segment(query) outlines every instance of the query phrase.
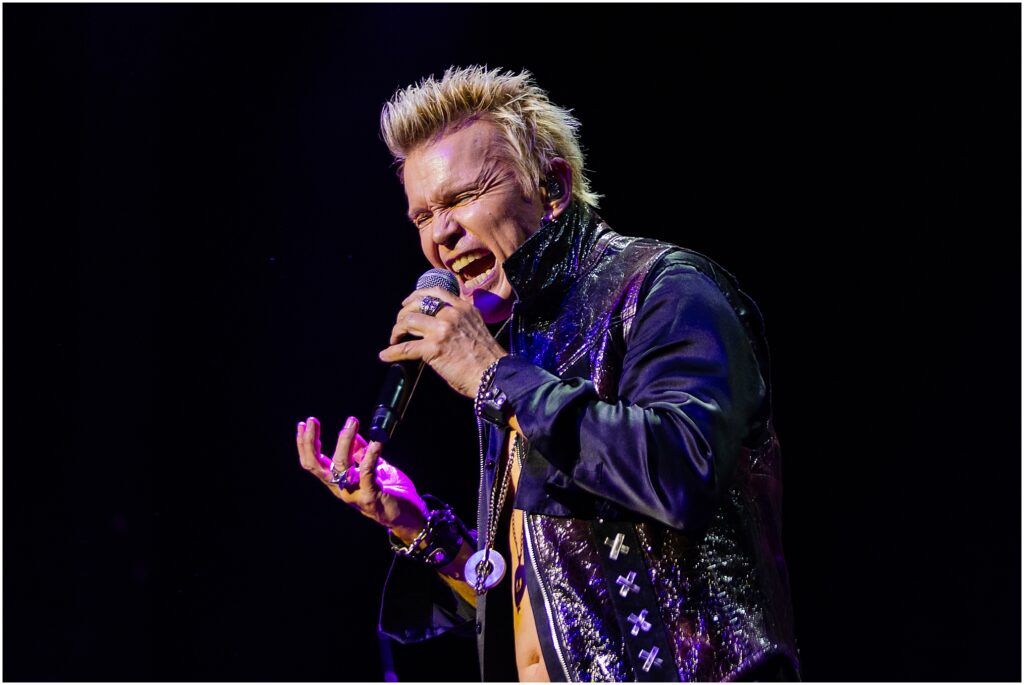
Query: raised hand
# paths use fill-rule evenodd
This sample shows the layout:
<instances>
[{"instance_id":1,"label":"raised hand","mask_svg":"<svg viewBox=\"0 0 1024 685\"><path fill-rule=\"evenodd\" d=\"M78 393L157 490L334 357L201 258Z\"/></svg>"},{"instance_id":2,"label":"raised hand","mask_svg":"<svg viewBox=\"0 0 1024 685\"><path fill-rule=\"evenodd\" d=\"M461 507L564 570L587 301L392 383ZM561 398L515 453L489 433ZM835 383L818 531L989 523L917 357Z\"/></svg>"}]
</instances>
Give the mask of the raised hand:
<instances>
[{"instance_id":1,"label":"raised hand","mask_svg":"<svg viewBox=\"0 0 1024 685\"><path fill-rule=\"evenodd\" d=\"M333 458L329 458L322 453L320 422L314 417L309 417L306 422L298 422L296 440L301 465L327 486L335 496L367 517L391 529L401 539L410 542L425 525L427 508L412 482L404 473L381 458L381 444L377 442L368 443L358 433L358 420L350 416L339 436ZM343 476L337 484L332 469Z\"/></svg>"}]
</instances>

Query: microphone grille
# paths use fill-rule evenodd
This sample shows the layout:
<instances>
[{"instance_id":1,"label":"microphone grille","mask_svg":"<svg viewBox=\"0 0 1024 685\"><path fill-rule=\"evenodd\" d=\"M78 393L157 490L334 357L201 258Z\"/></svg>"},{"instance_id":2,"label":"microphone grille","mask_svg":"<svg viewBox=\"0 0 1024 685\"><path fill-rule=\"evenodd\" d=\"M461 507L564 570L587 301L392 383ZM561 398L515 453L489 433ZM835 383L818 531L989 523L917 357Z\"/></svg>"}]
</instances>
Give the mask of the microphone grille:
<instances>
[{"instance_id":1,"label":"microphone grille","mask_svg":"<svg viewBox=\"0 0 1024 685\"><path fill-rule=\"evenodd\" d=\"M421 275L417 281L415 290L419 290L434 287L438 287L443 289L458 297L460 290L456 277L449 271L442 269L435 268L427 271Z\"/></svg>"}]
</instances>

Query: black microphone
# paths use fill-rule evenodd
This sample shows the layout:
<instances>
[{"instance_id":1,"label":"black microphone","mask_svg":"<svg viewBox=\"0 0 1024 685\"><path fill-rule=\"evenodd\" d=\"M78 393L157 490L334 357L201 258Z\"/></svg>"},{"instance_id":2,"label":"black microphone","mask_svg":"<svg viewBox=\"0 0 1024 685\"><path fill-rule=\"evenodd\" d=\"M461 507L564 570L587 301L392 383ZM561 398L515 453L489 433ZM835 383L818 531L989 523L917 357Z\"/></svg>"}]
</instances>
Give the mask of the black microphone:
<instances>
[{"instance_id":1,"label":"black microphone","mask_svg":"<svg viewBox=\"0 0 1024 685\"><path fill-rule=\"evenodd\" d=\"M388 442L402 418L425 365L421 359L393 363L389 368L384 379L368 433L370 439L384 444ZM415 290L439 287L458 297L460 290L456 277L448 271L434 268L424 273L417 281ZM416 339L411 336L405 336L403 340Z\"/></svg>"}]
</instances>

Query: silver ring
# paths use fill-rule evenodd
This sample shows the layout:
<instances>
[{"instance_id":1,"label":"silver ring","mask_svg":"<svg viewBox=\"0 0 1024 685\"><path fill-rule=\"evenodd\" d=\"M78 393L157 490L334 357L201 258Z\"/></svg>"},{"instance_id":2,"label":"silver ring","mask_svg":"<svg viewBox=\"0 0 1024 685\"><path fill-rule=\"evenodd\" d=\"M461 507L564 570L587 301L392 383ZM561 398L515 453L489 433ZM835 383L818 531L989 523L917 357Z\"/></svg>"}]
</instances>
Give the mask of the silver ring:
<instances>
[{"instance_id":1,"label":"silver ring","mask_svg":"<svg viewBox=\"0 0 1024 685\"><path fill-rule=\"evenodd\" d=\"M425 315L432 317L436 315L438 311L444 307L447 304L439 298L431 295L428 295L423 297L420 303L420 312Z\"/></svg>"},{"instance_id":2,"label":"silver ring","mask_svg":"<svg viewBox=\"0 0 1024 685\"><path fill-rule=\"evenodd\" d=\"M339 472L332 463L330 471L331 473L331 479L327 481L328 484L337 485L340 487L351 485L351 482L349 476L349 469Z\"/></svg>"}]
</instances>

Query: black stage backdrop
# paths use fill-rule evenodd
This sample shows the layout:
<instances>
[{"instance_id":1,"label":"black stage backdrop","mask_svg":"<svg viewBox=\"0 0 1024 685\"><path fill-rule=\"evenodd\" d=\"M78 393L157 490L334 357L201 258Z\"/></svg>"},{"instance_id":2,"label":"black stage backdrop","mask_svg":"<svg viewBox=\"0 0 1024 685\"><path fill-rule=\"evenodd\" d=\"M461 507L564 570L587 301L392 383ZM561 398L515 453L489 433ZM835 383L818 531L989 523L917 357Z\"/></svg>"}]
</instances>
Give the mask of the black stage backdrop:
<instances>
[{"instance_id":1,"label":"black stage backdrop","mask_svg":"<svg viewBox=\"0 0 1024 685\"><path fill-rule=\"evenodd\" d=\"M7 5L3 5L4 278L3 651L5 680L380 680L376 606L390 556L382 531L343 507L297 465L294 423L315 413L333 436L348 413L367 419L383 369L376 360L399 304L425 266L377 125L380 106L397 87L456 63L532 70L555 101L576 110L605 218L621 232L667 239L709 254L735 272L765 312L773 355L777 425L785 452L785 534L805 676L817 680L1020 680L1020 281L1020 6L970 6L262 5ZM421 387L389 457L420 484L473 518L478 460L470 405L432 376ZM443 640L394 650L397 674L404 680L475 679L473 644Z\"/></svg>"}]
</instances>

